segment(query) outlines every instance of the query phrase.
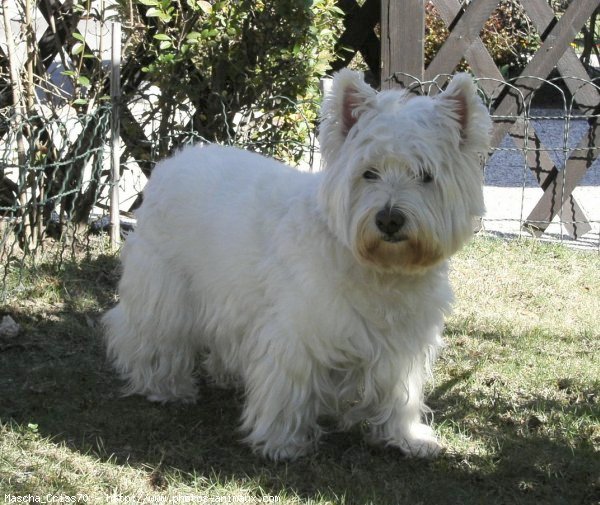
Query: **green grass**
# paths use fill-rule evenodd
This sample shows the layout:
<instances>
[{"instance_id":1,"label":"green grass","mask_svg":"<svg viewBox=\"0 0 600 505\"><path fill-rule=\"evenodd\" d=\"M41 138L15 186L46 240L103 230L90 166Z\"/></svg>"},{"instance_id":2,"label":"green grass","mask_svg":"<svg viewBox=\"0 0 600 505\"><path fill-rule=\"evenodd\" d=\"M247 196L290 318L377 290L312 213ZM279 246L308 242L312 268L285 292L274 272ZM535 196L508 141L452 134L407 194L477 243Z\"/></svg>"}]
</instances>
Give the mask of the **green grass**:
<instances>
[{"instance_id":1,"label":"green grass","mask_svg":"<svg viewBox=\"0 0 600 505\"><path fill-rule=\"evenodd\" d=\"M457 297L454 315L447 321L446 347L438 363L428 392L436 427L447 450L437 461L406 460L395 450L367 446L359 430L325 435L316 454L289 464L264 461L239 442L237 427L241 406L240 394L203 385L198 405L156 405L136 397L123 398L118 395L120 383L105 361L97 321L100 314L116 300L114 292L119 270L115 257L102 256L56 267L42 264L24 273L21 287L0 310L0 316L9 314L24 327L19 337L0 339L0 500L25 495L89 496L88 503L111 503L111 497L133 496L135 504L162 498L166 504L195 499L195 503L255 503L322 504L600 504L600 255L527 241L505 242L480 236L454 259L452 277Z\"/></svg>"}]
</instances>

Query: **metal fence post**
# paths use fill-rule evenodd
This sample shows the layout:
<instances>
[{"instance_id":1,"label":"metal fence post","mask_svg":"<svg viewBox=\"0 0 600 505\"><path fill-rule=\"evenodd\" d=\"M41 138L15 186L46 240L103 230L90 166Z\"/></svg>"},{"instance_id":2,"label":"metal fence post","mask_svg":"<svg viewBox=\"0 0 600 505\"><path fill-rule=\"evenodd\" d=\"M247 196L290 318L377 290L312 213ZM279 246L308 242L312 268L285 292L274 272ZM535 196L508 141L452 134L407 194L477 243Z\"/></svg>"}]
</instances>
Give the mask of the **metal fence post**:
<instances>
[{"instance_id":1,"label":"metal fence post","mask_svg":"<svg viewBox=\"0 0 600 505\"><path fill-rule=\"evenodd\" d=\"M120 163L120 77L121 55L121 23L112 21L111 26L112 35L111 39L111 153L110 203L110 239L111 247L114 251L118 248L120 241L120 222L119 199Z\"/></svg>"}]
</instances>

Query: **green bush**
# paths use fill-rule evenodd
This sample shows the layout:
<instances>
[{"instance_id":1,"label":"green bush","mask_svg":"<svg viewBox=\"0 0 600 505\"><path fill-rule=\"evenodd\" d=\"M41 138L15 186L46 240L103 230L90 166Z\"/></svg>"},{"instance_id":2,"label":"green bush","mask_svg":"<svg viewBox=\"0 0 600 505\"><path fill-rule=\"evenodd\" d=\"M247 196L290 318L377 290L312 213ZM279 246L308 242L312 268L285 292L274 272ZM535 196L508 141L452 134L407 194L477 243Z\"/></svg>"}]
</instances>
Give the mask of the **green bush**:
<instances>
[{"instance_id":1,"label":"green bush","mask_svg":"<svg viewBox=\"0 0 600 505\"><path fill-rule=\"evenodd\" d=\"M199 0L136 0L142 6L139 21L156 32L146 40L146 57L151 62L143 67L145 83L157 86L160 91L149 114L159 112L161 119L160 127L154 134L160 144L160 155L167 154L173 145L168 140L175 116L182 113L190 118L187 127L209 141L241 143L260 151L266 151L296 161L302 154L299 145L305 141L316 119L319 80L327 71L333 48L341 27L341 13L334 0L222 1L211 3Z\"/></svg>"}]
</instances>

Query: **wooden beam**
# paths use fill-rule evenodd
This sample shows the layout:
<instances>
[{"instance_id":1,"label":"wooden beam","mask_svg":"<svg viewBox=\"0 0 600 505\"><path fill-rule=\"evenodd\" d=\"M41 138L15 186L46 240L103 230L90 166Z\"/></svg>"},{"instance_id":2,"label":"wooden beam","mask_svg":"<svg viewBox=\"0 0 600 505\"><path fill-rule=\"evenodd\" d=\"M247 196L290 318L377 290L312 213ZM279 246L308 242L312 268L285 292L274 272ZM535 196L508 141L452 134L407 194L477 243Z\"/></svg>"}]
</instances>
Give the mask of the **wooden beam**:
<instances>
[{"instance_id":1,"label":"wooden beam","mask_svg":"<svg viewBox=\"0 0 600 505\"><path fill-rule=\"evenodd\" d=\"M569 216L565 219L565 206L571 202L572 193L595 160L597 155L594 151L594 146L598 144L598 139L600 135L600 127L596 116L590 119L590 128L587 134L582 139L566 162L563 170L551 174L548 183L544 189L544 193L528 217L525 225L537 228L543 232L546 228L545 224L551 222L554 217L562 211L561 220L569 220ZM572 223L575 227L574 237L586 233L581 229L577 230L577 226L583 227L586 223ZM571 220L579 222L579 216L575 215ZM567 213L571 213L567 206Z\"/></svg>"},{"instance_id":2,"label":"wooden beam","mask_svg":"<svg viewBox=\"0 0 600 505\"><path fill-rule=\"evenodd\" d=\"M558 70L563 77L571 76L577 79L565 79L564 81L567 87L574 97L575 101L582 110L587 111L593 110L600 101L600 94L596 86L590 82L585 82L591 80L585 68L570 45L558 61L557 66ZM536 29L540 33L545 33L549 26L556 21L554 12L545 0L534 0L523 4Z\"/></svg>"},{"instance_id":3,"label":"wooden beam","mask_svg":"<svg viewBox=\"0 0 600 505\"><path fill-rule=\"evenodd\" d=\"M474 42L479 39L479 35L485 23L499 2L499 0L477 0L479 1L469 3L467 8L457 21L449 36L429 65L425 74L425 79L430 80L441 74L454 72L461 59ZM450 9L443 9L446 11Z\"/></svg>"},{"instance_id":4,"label":"wooden beam","mask_svg":"<svg viewBox=\"0 0 600 505\"><path fill-rule=\"evenodd\" d=\"M381 0L381 58L382 62L381 83L381 89L388 89L402 84L408 87L415 79L422 81L424 73L424 43L425 15L424 0ZM414 79L402 78L403 75L415 77Z\"/></svg>"},{"instance_id":5,"label":"wooden beam","mask_svg":"<svg viewBox=\"0 0 600 505\"><path fill-rule=\"evenodd\" d=\"M470 45L464 47L464 55L473 72L476 77L484 77L477 83L490 98L498 87L499 83L503 82L504 78L498 69L492 57L479 36L476 36L472 41ZM449 27L454 24L457 17L461 12L462 7L458 0L433 0L434 5L444 23ZM428 70L425 75L430 75Z\"/></svg>"},{"instance_id":6,"label":"wooden beam","mask_svg":"<svg viewBox=\"0 0 600 505\"><path fill-rule=\"evenodd\" d=\"M495 111L495 115L507 117L520 114L519 105L544 84L546 78L567 50L570 44L586 21L597 7L599 0L582 0L571 3L564 14L552 28L550 33L546 36L542 45L522 72L523 78L518 79L518 91L516 95L509 94L505 95ZM505 135L510 129L514 121L508 121L502 124L496 124L492 137L492 145L499 145Z\"/></svg>"},{"instance_id":7,"label":"wooden beam","mask_svg":"<svg viewBox=\"0 0 600 505\"><path fill-rule=\"evenodd\" d=\"M545 190L555 181L559 172L537 135L532 124L526 125L525 119L522 115L517 120L510 132L512 138L517 148L525 154L528 168L533 172L541 188ZM549 212L545 213L539 211L534 215L530 214L524 224L526 228L535 234L543 233L552 220L554 214L559 213L567 231L575 239L591 230L587 217L572 194L568 194L563 201L554 206L555 213Z\"/></svg>"},{"instance_id":8,"label":"wooden beam","mask_svg":"<svg viewBox=\"0 0 600 505\"><path fill-rule=\"evenodd\" d=\"M381 17L381 0L368 0L360 7L355 0L345 0L338 3L339 7L345 12L344 21L345 30L334 47L337 58L331 65L333 72L347 66L354 57L356 53L360 51L370 69L379 80L380 60L380 42L375 34L374 30Z\"/></svg>"}]
</instances>

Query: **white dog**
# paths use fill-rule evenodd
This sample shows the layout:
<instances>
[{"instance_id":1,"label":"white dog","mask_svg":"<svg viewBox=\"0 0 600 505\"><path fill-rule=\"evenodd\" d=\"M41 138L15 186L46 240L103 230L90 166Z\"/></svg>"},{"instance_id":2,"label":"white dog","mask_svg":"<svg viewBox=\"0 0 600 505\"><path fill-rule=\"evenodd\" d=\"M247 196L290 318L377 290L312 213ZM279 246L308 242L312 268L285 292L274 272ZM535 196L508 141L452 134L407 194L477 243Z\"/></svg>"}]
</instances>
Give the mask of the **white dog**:
<instances>
[{"instance_id":1,"label":"white dog","mask_svg":"<svg viewBox=\"0 0 600 505\"><path fill-rule=\"evenodd\" d=\"M323 107L320 140L325 166L320 173L302 173L273 160L231 147L208 146L187 148L157 166L146 188L135 232L129 237L123 251L123 275L119 287L120 303L104 316L109 356L128 383L127 393L139 393L155 401L194 401L197 393L194 376L196 358L203 354L206 367L216 380L238 379L246 395L241 425L254 449L273 459L295 459L310 450L321 432L317 420L322 416L336 416L344 428L362 421L373 440L397 447L410 456L433 456L441 449L432 429L424 421L423 387L442 338L443 319L453 301L446 260L472 236L473 217L483 215L481 154L487 152L491 122L470 77L458 74L438 97L413 97L401 89L377 93L365 83L359 73L346 70L337 74Z\"/></svg>"}]
</instances>

